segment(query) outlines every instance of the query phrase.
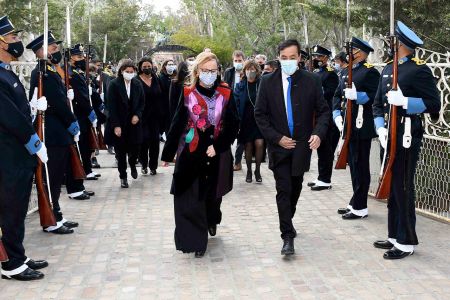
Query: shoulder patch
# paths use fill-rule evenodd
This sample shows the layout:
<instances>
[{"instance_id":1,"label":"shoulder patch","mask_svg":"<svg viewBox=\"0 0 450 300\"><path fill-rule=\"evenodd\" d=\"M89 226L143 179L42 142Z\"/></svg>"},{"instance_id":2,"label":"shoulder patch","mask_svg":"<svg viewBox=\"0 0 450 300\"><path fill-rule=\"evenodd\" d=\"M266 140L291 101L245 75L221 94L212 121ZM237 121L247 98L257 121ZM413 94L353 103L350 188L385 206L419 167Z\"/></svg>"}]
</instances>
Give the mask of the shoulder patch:
<instances>
[{"instance_id":1,"label":"shoulder patch","mask_svg":"<svg viewBox=\"0 0 450 300\"><path fill-rule=\"evenodd\" d=\"M47 65L47 70L52 72L56 72L51 66Z\"/></svg>"},{"instance_id":2,"label":"shoulder patch","mask_svg":"<svg viewBox=\"0 0 450 300\"><path fill-rule=\"evenodd\" d=\"M328 66L327 67L327 71L329 72L333 72L334 70L332 67Z\"/></svg>"},{"instance_id":3,"label":"shoulder patch","mask_svg":"<svg viewBox=\"0 0 450 300\"><path fill-rule=\"evenodd\" d=\"M371 64L366 62L365 64L364 62L364 66L367 68L371 68L375 66Z\"/></svg>"},{"instance_id":4,"label":"shoulder patch","mask_svg":"<svg viewBox=\"0 0 450 300\"><path fill-rule=\"evenodd\" d=\"M416 57L415 57L410 60L414 61L417 65L423 65L427 63L425 61L420 59Z\"/></svg>"}]
</instances>

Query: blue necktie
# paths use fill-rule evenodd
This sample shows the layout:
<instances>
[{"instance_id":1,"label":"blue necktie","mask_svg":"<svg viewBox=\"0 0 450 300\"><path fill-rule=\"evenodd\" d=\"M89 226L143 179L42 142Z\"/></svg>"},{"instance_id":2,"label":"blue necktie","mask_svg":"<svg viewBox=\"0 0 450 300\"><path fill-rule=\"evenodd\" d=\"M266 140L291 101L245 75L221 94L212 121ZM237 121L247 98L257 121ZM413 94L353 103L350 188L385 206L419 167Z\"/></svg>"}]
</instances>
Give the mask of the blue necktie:
<instances>
[{"instance_id":1,"label":"blue necktie","mask_svg":"<svg viewBox=\"0 0 450 300\"><path fill-rule=\"evenodd\" d=\"M287 98L287 108L288 126L290 131L291 137L293 137L294 131L294 125L292 109L291 94L291 83L292 79L291 77L287 77L288 81Z\"/></svg>"}]
</instances>

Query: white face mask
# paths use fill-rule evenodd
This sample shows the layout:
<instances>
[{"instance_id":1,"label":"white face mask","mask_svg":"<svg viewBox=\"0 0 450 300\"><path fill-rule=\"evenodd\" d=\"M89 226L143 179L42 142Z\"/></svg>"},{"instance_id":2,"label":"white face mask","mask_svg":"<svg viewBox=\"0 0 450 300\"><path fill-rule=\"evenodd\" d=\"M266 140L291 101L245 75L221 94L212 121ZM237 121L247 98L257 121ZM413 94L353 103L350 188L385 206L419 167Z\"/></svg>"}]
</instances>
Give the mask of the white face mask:
<instances>
[{"instance_id":1,"label":"white face mask","mask_svg":"<svg viewBox=\"0 0 450 300\"><path fill-rule=\"evenodd\" d=\"M200 81L206 86L208 87L212 86L215 82L217 78L218 74L217 72L200 72L199 77Z\"/></svg>"},{"instance_id":2,"label":"white face mask","mask_svg":"<svg viewBox=\"0 0 450 300\"><path fill-rule=\"evenodd\" d=\"M177 66L173 65L167 65L166 68L167 73L170 75L172 75L177 68Z\"/></svg>"},{"instance_id":3,"label":"white face mask","mask_svg":"<svg viewBox=\"0 0 450 300\"><path fill-rule=\"evenodd\" d=\"M135 77L135 73L130 73L124 72L123 75L124 79L128 81L130 81Z\"/></svg>"},{"instance_id":4,"label":"white face mask","mask_svg":"<svg viewBox=\"0 0 450 300\"><path fill-rule=\"evenodd\" d=\"M243 63L234 62L233 66L234 66L237 71L241 71L243 68Z\"/></svg>"}]
</instances>

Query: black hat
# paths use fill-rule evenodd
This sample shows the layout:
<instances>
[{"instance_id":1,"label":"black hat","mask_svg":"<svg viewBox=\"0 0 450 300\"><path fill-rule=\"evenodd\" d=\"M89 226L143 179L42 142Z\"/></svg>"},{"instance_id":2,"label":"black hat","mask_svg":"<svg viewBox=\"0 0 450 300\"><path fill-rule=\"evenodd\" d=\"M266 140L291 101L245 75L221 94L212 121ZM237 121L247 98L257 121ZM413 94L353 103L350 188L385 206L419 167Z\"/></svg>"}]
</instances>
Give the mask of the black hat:
<instances>
[{"instance_id":1,"label":"black hat","mask_svg":"<svg viewBox=\"0 0 450 300\"><path fill-rule=\"evenodd\" d=\"M18 33L22 31L23 30L15 30L15 28L11 22L8 18L8 16L4 15L6 16L0 17L0 36L4 36L8 34L14 33Z\"/></svg>"},{"instance_id":2,"label":"black hat","mask_svg":"<svg viewBox=\"0 0 450 300\"><path fill-rule=\"evenodd\" d=\"M423 41L409 28L402 22L398 20L395 29L395 33L398 37L399 40L406 46L412 49L414 49L419 46L423 45Z\"/></svg>"},{"instance_id":3,"label":"black hat","mask_svg":"<svg viewBox=\"0 0 450 300\"><path fill-rule=\"evenodd\" d=\"M314 45L312 51L312 55L316 55L331 56L332 52L329 50L319 45Z\"/></svg>"},{"instance_id":4,"label":"black hat","mask_svg":"<svg viewBox=\"0 0 450 300\"><path fill-rule=\"evenodd\" d=\"M353 46L354 47L368 54L371 52L375 51L374 50L368 42L358 38L354 37L352 37L352 41L351 42Z\"/></svg>"},{"instance_id":5,"label":"black hat","mask_svg":"<svg viewBox=\"0 0 450 300\"><path fill-rule=\"evenodd\" d=\"M347 59L347 55L346 52L341 52L337 54L336 55L334 58L335 60L338 59L346 63L348 63Z\"/></svg>"},{"instance_id":6,"label":"black hat","mask_svg":"<svg viewBox=\"0 0 450 300\"><path fill-rule=\"evenodd\" d=\"M308 52L304 51L305 50L300 50L300 52L301 56L305 58L305 59L309 59L309 55Z\"/></svg>"},{"instance_id":7,"label":"black hat","mask_svg":"<svg viewBox=\"0 0 450 300\"><path fill-rule=\"evenodd\" d=\"M84 55L84 48L82 44L75 44L70 50L70 55Z\"/></svg>"},{"instance_id":8,"label":"black hat","mask_svg":"<svg viewBox=\"0 0 450 300\"><path fill-rule=\"evenodd\" d=\"M38 51L43 45L44 43L44 35L42 34L31 42L26 46L27 49L31 49L34 52ZM48 33L48 45L55 44L59 44L63 42L56 39L50 30Z\"/></svg>"}]
</instances>

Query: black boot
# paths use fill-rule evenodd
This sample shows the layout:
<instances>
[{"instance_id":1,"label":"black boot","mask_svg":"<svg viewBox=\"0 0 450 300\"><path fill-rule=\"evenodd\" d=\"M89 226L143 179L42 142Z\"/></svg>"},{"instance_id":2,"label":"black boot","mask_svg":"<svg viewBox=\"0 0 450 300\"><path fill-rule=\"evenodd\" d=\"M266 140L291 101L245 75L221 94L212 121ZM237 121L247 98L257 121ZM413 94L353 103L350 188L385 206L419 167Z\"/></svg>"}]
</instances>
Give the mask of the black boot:
<instances>
[{"instance_id":1,"label":"black boot","mask_svg":"<svg viewBox=\"0 0 450 300\"><path fill-rule=\"evenodd\" d=\"M124 188L128 188L129 187L126 177L125 179L121 179L121 187Z\"/></svg>"},{"instance_id":2,"label":"black boot","mask_svg":"<svg viewBox=\"0 0 450 300\"><path fill-rule=\"evenodd\" d=\"M255 178L257 183L261 183L262 181L262 179L261 174L259 169L256 169L254 175L255 173Z\"/></svg>"},{"instance_id":3,"label":"black boot","mask_svg":"<svg viewBox=\"0 0 450 300\"><path fill-rule=\"evenodd\" d=\"M294 239L292 238L287 238L283 239L283 246L281 252L282 255L291 255L295 254L294 241Z\"/></svg>"},{"instance_id":4,"label":"black boot","mask_svg":"<svg viewBox=\"0 0 450 300\"><path fill-rule=\"evenodd\" d=\"M252 172L253 171L249 170L248 169L246 177L246 181L247 183L251 183L252 181Z\"/></svg>"}]
</instances>

